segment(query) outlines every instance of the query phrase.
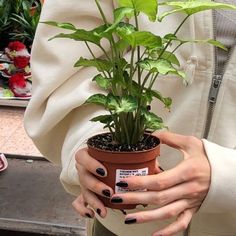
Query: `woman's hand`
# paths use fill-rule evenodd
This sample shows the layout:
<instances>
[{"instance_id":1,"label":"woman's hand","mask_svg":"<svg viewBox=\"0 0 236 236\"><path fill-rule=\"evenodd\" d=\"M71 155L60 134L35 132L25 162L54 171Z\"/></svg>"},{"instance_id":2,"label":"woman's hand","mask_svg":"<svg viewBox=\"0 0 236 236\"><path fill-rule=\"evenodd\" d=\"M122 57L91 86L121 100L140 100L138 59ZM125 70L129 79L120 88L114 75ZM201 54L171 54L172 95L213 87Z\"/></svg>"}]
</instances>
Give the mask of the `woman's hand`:
<instances>
[{"instance_id":1,"label":"woman's hand","mask_svg":"<svg viewBox=\"0 0 236 236\"><path fill-rule=\"evenodd\" d=\"M106 209L101 201L97 198L96 194L100 195L104 197L110 198L114 193L112 189L97 179L96 176L103 177L107 176L107 171L105 167L101 163L97 161L88 154L87 149L88 148L84 148L79 150L76 154L76 167L78 171L79 179L80 179L81 193L75 200L72 204L73 206L78 212L81 216L85 217L94 218L94 211L96 211L100 216L104 218L107 213Z\"/></svg>"},{"instance_id":2,"label":"woman's hand","mask_svg":"<svg viewBox=\"0 0 236 236\"><path fill-rule=\"evenodd\" d=\"M112 196L111 201L114 202L136 204L149 204L159 206L155 209L129 214L125 218L125 224L137 223L141 223L158 220L162 220L174 217L177 217L175 221L163 229L159 229L153 233L153 236L163 235L164 236L174 235L180 231L186 229L193 215L200 207L208 191L210 183L210 166L201 141L194 137L180 135L168 132L162 132L156 134L160 139L162 143L179 150L183 153L184 159L181 163L174 168L155 175L129 177L116 185L125 187L132 190L139 189L147 189L147 191L139 192L131 192L116 194Z\"/></svg>"}]
</instances>

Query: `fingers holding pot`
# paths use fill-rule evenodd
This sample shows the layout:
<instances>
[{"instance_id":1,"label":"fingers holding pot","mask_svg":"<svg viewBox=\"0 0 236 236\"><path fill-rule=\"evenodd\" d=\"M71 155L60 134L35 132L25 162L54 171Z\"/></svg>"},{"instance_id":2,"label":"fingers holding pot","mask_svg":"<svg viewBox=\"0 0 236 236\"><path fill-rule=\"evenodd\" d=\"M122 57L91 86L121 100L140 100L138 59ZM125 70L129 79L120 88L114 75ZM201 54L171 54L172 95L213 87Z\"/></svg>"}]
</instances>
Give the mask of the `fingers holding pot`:
<instances>
[{"instance_id":1,"label":"fingers holding pot","mask_svg":"<svg viewBox=\"0 0 236 236\"><path fill-rule=\"evenodd\" d=\"M106 207L105 209L104 205L97 197L94 193L86 189L82 189L82 194L73 201L72 205L75 209L82 217L93 218L94 216L94 212L96 212L99 216L103 218L106 216L107 212Z\"/></svg>"},{"instance_id":2,"label":"fingers holding pot","mask_svg":"<svg viewBox=\"0 0 236 236\"><path fill-rule=\"evenodd\" d=\"M113 189L102 182L95 177L97 176L95 176L85 169L84 170L83 166L78 165L77 170L78 168L78 173L80 181L80 186L81 184L82 188L87 189L101 196L105 197L110 198L114 193Z\"/></svg>"},{"instance_id":3,"label":"fingers holding pot","mask_svg":"<svg viewBox=\"0 0 236 236\"><path fill-rule=\"evenodd\" d=\"M107 171L105 167L99 162L93 158L88 154L87 148L83 148L83 149L78 150L75 156L76 163L76 167L78 171L79 166L82 166L90 172L96 176L101 177L106 177L107 175Z\"/></svg>"}]
</instances>

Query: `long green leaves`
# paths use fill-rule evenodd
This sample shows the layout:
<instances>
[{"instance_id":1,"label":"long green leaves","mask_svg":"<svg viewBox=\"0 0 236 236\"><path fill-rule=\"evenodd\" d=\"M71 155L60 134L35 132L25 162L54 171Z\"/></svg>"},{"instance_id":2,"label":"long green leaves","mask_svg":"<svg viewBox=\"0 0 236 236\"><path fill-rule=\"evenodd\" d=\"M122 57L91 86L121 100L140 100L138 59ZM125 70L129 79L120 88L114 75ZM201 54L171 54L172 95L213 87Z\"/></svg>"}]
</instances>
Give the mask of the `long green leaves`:
<instances>
[{"instance_id":1,"label":"long green leaves","mask_svg":"<svg viewBox=\"0 0 236 236\"><path fill-rule=\"evenodd\" d=\"M115 142L122 144L135 144L143 138L143 135L147 130L152 132L156 130L166 128L162 118L150 111L150 105L155 99L162 103L165 108L171 110L172 98L163 96L160 91L152 88L158 76L173 75L185 80L185 73L182 71L180 63L175 53L178 48L187 43L206 43L224 49L226 48L219 42L212 39L179 39L178 32L190 15L194 14L200 11L219 8L228 9L235 9L235 6L213 2L199 0L191 1L165 1L159 4L157 0L117 0L119 4L118 8L114 9L113 16L113 21L109 22L106 18L106 14L99 3L99 0L94 0L104 22L100 25L90 30L79 28L70 23L60 23L53 21L43 22L49 25L63 29L63 32L56 35L51 39L66 38L71 39L79 42L86 46L91 56L89 59L80 57L74 66L77 67L95 67L99 74L94 75L92 80L102 92L90 96L84 103L102 106L108 113L95 117L91 121L96 122L100 122L110 131ZM152 32L141 30L139 26L139 15L144 13L151 21L161 20L167 16L176 13L186 14L183 20L176 28L175 32L170 32L163 37ZM96 53L92 50L94 46L103 52L104 56L98 58ZM158 17L157 10L163 6L168 10L163 12ZM104 40L110 46L106 51L103 45ZM127 51L131 54L128 60L124 59ZM135 23L131 25L132 19ZM66 30L70 32L65 33Z\"/></svg>"}]
</instances>

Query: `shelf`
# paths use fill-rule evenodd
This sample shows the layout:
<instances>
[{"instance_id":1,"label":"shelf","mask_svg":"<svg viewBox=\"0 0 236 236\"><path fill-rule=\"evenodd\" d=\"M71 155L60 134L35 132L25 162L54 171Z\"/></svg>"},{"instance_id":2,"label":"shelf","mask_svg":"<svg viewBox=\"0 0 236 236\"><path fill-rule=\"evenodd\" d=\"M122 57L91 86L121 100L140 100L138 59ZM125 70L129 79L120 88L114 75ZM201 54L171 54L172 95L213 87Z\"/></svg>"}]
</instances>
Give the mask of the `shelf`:
<instances>
[{"instance_id":1,"label":"shelf","mask_svg":"<svg viewBox=\"0 0 236 236\"><path fill-rule=\"evenodd\" d=\"M26 107L28 105L29 99L4 99L0 98L0 106L7 106L22 107Z\"/></svg>"}]
</instances>

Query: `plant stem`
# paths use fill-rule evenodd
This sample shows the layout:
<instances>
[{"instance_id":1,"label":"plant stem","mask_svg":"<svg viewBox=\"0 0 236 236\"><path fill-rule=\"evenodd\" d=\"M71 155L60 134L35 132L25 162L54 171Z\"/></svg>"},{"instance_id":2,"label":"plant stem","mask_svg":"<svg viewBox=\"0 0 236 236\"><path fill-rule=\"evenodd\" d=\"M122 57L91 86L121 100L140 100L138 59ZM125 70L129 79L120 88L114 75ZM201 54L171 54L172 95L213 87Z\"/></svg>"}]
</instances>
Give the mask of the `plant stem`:
<instances>
[{"instance_id":1,"label":"plant stem","mask_svg":"<svg viewBox=\"0 0 236 236\"><path fill-rule=\"evenodd\" d=\"M98 60L97 59L89 46L88 42L86 40L85 43L89 51L94 59L94 60ZM101 70L104 77L107 77L104 71L100 68L100 70Z\"/></svg>"},{"instance_id":2,"label":"plant stem","mask_svg":"<svg viewBox=\"0 0 236 236\"><path fill-rule=\"evenodd\" d=\"M173 54L179 47L183 45L183 43L180 43L171 53ZM167 58L168 59L170 56Z\"/></svg>"},{"instance_id":3,"label":"plant stem","mask_svg":"<svg viewBox=\"0 0 236 236\"><path fill-rule=\"evenodd\" d=\"M106 25L107 27L108 25L108 23L105 16L103 11L98 1L99 0L95 0L95 2L101 15L103 20Z\"/></svg>"},{"instance_id":4,"label":"plant stem","mask_svg":"<svg viewBox=\"0 0 236 236\"><path fill-rule=\"evenodd\" d=\"M100 45L99 46L99 47L103 52L109 61L111 61L111 59L108 55L104 48Z\"/></svg>"},{"instance_id":5,"label":"plant stem","mask_svg":"<svg viewBox=\"0 0 236 236\"><path fill-rule=\"evenodd\" d=\"M172 41L174 39L169 39L169 40L164 48L161 52L158 58L159 60L163 54L166 50ZM173 35L176 36L176 35L181 27L187 19L188 19L189 15L187 15L177 28L174 33Z\"/></svg>"},{"instance_id":6,"label":"plant stem","mask_svg":"<svg viewBox=\"0 0 236 236\"><path fill-rule=\"evenodd\" d=\"M125 114L120 113L119 116L122 123L122 125L125 135L125 140L123 140L123 143L127 143L126 144L130 145L130 138L126 123L126 121L124 115Z\"/></svg>"},{"instance_id":7,"label":"plant stem","mask_svg":"<svg viewBox=\"0 0 236 236\"><path fill-rule=\"evenodd\" d=\"M188 18L190 15L187 15L177 28L174 33L175 37L181 27ZM157 60L161 58L161 57L168 47L172 41L172 39L170 39L164 48L161 52L160 55L159 55ZM149 87L149 89L151 89L153 85L159 74L159 72L157 72L157 73L152 81L152 82ZM178 47L173 50L175 51L179 46L181 45L177 46Z\"/></svg>"},{"instance_id":8,"label":"plant stem","mask_svg":"<svg viewBox=\"0 0 236 236\"><path fill-rule=\"evenodd\" d=\"M138 66L138 62L140 61L141 61L144 55L146 54L147 50L148 49L145 49L139 60L137 62L132 74L131 78L132 78L136 71L139 65ZM142 75L142 70L141 73Z\"/></svg>"}]
</instances>

